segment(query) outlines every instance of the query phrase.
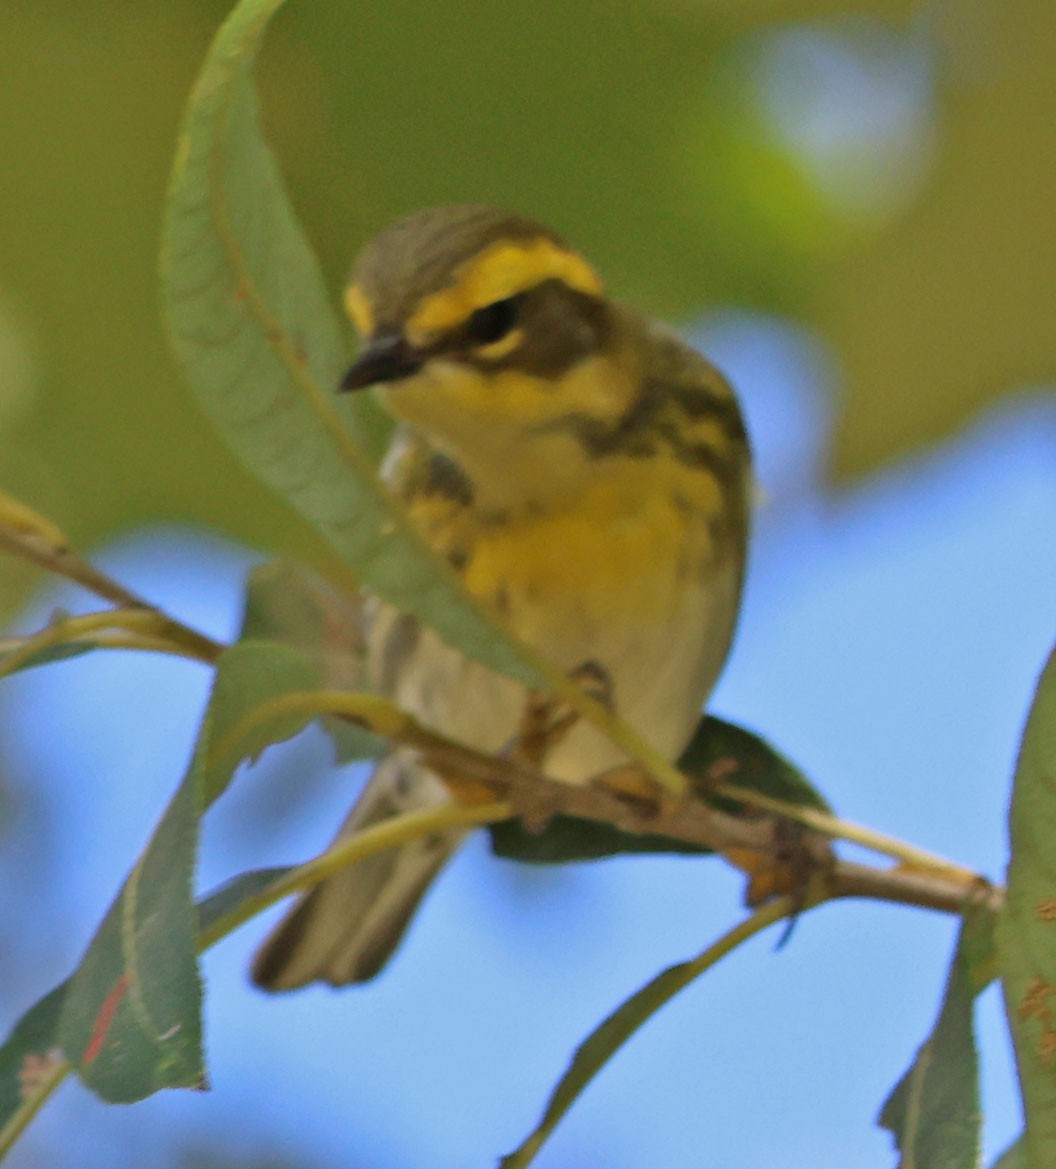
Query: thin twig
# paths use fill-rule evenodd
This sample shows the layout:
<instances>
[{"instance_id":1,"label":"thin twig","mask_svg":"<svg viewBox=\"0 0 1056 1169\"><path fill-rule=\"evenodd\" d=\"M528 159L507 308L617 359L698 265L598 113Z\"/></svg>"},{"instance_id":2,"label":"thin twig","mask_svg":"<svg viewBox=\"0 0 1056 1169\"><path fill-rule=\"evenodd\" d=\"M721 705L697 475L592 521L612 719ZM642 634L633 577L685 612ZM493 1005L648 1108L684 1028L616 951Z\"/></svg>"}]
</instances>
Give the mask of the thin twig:
<instances>
[{"instance_id":1,"label":"thin twig","mask_svg":"<svg viewBox=\"0 0 1056 1169\"><path fill-rule=\"evenodd\" d=\"M90 564L71 549L64 533L54 523L8 495L0 492L0 549L22 558L54 574L70 580L121 609L145 611L153 616L154 633L160 640L172 642L188 655L208 663L214 662L225 647L220 643L172 617Z\"/></svg>"},{"instance_id":2,"label":"thin twig","mask_svg":"<svg viewBox=\"0 0 1056 1169\"><path fill-rule=\"evenodd\" d=\"M831 878L831 895L834 899L855 897L896 903L961 915L969 905L978 904L996 914L1004 903L1004 888L987 882L977 875L967 883L938 871L899 866L884 869L842 860L835 863Z\"/></svg>"},{"instance_id":3,"label":"thin twig","mask_svg":"<svg viewBox=\"0 0 1056 1169\"><path fill-rule=\"evenodd\" d=\"M764 853L772 850L773 818L766 816L748 819L723 813L696 799L651 801L631 800L599 784L575 785L556 780L516 759L492 756L427 729L386 699L338 690L325 689L292 693L262 703L227 732L209 753L216 760L237 749L253 729L277 718L297 713L338 715L401 746L409 748L460 797L466 785L481 785L500 799L509 799L522 819L541 826L553 815L560 814L606 823L631 833L664 835L700 847L724 851L747 850Z\"/></svg>"},{"instance_id":4,"label":"thin twig","mask_svg":"<svg viewBox=\"0 0 1056 1169\"><path fill-rule=\"evenodd\" d=\"M577 786L552 779L521 760L491 756L422 726L392 703L379 697L336 690L295 692L261 704L235 726L212 749L216 758L239 748L241 742L256 727L281 716L298 713L338 715L416 753L425 764L450 786L456 799L463 798L467 785L483 788L495 798L508 800L525 824L543 826L556 813L607 824L629 833L658 835L718 852L753 875L773 864L779 814L749 817L727 814L698 799L650 801L630 798L598 783ZM826 893L817 900L857 896L959 913L973 897L996 907L1002 894L973 873L954 865L904 865L883 869L833 859L822 840L803 841L809 866L815 870ZM826 816L826 826L839 829L841 822ZM748 801L753 793L743 788L742 798Z\"/></svg>"},{"instance_id":5,"label":"thin twig","mask_svg":"<svg viewBox=\"0 0 1056 1169\"><path fill-rule=\"evenodd\" d=\"M473 807L452 804L401 814L375 824L352 836L341 837L322 853L278 878L257 894L247 897L233 909L199 932L198 951L202 952L278 901L309 888L344 868L385 849L395 848L411 840L456 828L465 829L487 825L511 817L513 808L502 801Z\"/></svg>"},{"instance_id":6,"label":"thin twig","mask_svg":"<svg viewBox=\"0 0 1056 1169\"><path fill-rule=\"evenodd\" d=\"M0 678L14 673L36 657L55 647L64 646L82 646L86 648L128 649L181 656L212 665L216 656L209 647L203 647L196 638L187 636L190 631L154 610L125 608L72 616L58 616L44 628L29 636L0 640Z\"/></svg>"},{"instance_id":7,"label":"thin twig","mask_svg":"<svg viewBox=\"0 0 1056 1169\"><path fill-rule=\"evenodd\" d=\"M947 874L954 880L971 883L978 876L973 871L935 854L866 827L822 812L814 808L793 805L739 785L723 782L715 786L715 794L729 797L752 807L794 820L813 830L836 839L842 839L891 857L907 865L922 869L933 870Z\"/></svg>"}]
</instances>

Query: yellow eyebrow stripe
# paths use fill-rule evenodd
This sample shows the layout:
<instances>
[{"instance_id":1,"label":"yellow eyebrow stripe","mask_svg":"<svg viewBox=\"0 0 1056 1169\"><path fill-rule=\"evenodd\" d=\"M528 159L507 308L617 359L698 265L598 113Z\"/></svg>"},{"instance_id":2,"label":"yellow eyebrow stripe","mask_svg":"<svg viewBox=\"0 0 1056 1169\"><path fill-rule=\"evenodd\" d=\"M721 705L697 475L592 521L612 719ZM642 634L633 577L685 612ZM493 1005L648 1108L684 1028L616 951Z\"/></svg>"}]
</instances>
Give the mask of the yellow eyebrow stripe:
<instances>
[{"instance_id":1,"label":"yellow eyebrow stripe","mask_svg":"<svg viewBox=\"0 0 1056 1169\"><path fill-rule=\"evenodd\" d=\"M498 241L458 267L452 284L425 298L409 320L406 331L411 342L420 343L461 324L477 309L515 295L548 279L558 279L574 289L595 296L602 294L602 284L592 268L579 254L566 250L547 238L526 241Z\"/></svg>"},{"instance_id":2,"label":"yellow eyebrow stripe","mask_svg":"<svg viewBox=\"0 0 1056 1169\"><path fill-rule=\"evenodd\" d=\"M351 284L344 292L344 306L358 333L361 338L367 338L373 335L375 324L374 313L366 296L358 284Z\"/></svg>"}]
</instances>

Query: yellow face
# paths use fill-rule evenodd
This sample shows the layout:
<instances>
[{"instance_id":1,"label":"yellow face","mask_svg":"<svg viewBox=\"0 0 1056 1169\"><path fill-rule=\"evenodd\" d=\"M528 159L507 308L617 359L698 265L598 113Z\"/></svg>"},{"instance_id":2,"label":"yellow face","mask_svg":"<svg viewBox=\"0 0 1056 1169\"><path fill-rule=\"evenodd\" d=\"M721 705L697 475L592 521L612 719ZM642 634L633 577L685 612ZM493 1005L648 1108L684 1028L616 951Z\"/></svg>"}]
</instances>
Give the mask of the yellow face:
<instances>
[{"instance_id":1,"label":"yellow face","mask_svg":"<svg viewBox=\"0 0 1056 1169\"><path fill-rule=\"evenodd\" d=\"M557 474L559 463L575 458L582 461L582 454L564 432L550 426L572 413L600 420L616 416L631 396L631 381L605 355L584 359L556 382L511 369L492 372L472 369L457 363L434 358L417 375L379 389L388 412L411 425L483 478L526 473L525 457L542 473Z\"/></svg>"},{"instance_id":2,"label":"yellow face","mask_svg":"<svg viewBox=\"0 0 1056 1169\"><path fill-rule=\"evenodd\" d=\"M495 239L450 268L441 281L402 309L397 320L381 295L372 296L370 279L353 281L345 295L346 308L367 346L345 383L351 388L375 384L389 411L472 464L491 463L497 471L527 437L537 444L548 423L571 412L607 418L628 401L630 379L617 369L611 317L598 277L584 259L542 234L533 238Z\"/></svg>"}]
</instances>

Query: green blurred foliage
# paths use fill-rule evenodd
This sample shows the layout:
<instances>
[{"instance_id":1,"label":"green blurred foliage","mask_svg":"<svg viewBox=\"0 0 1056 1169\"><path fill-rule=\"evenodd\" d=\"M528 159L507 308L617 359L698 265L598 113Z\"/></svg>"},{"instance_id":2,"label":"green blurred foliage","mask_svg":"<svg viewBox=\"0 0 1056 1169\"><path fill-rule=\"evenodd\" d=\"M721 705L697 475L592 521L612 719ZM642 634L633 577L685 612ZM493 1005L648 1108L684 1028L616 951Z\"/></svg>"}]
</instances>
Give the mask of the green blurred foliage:
<instances>
[{"instance_id":1,"label":"green blurred foliage","mask_svg":"<svg viewBox=\"0 0 1056 1169\"><path fill-rule=\"evenodd\" d=\"M1055 85L1056 7L1051 1L763 0L533 0L495 6L482 0L318 3L291 0L270 33L260 76L268 124L293 195L336 295L345 269L364 236L396 215L433 202L467 199L508 204L555 225L597 262L614 291L675 319L721 303L785 312L822 330L845 370L833 466L836 477L855 475L950 431L991 399L1056 372L1056 231ZM4 0L0 22L0 483L58 520L81 547L150 519L193 519L268 549L317 560L326 554L301 521L238 466L195 409L168 353L157 310L156 257L160 213L183 102L206 46L229 6L220 0L48 0ZM757 65L772 37L798 22L824 31L871 28L927 43L935 71L929 164L885 214L856 215L834 205L762 112ZM0 606L11 603L24 580L7 562L0 571Z\"/></svg>"}]
</instances>

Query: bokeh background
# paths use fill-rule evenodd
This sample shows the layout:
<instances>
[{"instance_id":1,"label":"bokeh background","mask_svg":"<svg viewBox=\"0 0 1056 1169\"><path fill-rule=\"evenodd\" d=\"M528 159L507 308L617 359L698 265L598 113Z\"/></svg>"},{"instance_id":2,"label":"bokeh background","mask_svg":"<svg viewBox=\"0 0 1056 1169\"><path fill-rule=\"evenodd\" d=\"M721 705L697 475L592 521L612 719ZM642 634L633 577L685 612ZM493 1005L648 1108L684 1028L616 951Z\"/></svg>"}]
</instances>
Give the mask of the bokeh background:
<instances>
[{"instance_id":1,"label":"bokeh background","mask_svg":"<svg viewBox=\"0 0 1056 1169\"><path fill-rule=\"evenodd\" d=\"M1049 0L756 0L402 1L290 2L271 28L260 72L268 129L335 296L354 250L375 227L420 205L466 199L507 204L557 226L596 262L614 291L682 324L742 390L758 453L762 494L747 602L735 654L714 701L717 712L757 728L799 762L842 813L1001 877L1007 854L1005 815L1016 742L1035 678L1056 633L1056 93L1056 9ZM158 226L182 103L226 3L215 0L4 0L0 31L0 486L48 514L115 576L219 637L233 633L246 566L281 552L326 564L321 543L235 463L196 411L166 350L155 290ZM211 1094L170 1094L127 1109L107 1109L73 1085L48 1107L10 1161L17 1166L459 1167L490 1164L525 1135L577 1041L618 1002L664 965L693 954L738 916L738 884L717 862L643 858L541 871L493 861L478 841L454 863L392 969L370 988L268 999L248 989L243 971L262 924L248 926L206 958ZM938 1003L955 925L924 913L848 903L807 916L781 952L765 937L698 983L633 1041L578 1106L537 1162L547 1168L889 1166L895 1156L871 1119L925 1033ZM184 767L209 680L198 666L99 654L4 682L0 703L0 1022L6 1026L73 966ZM302 857L323 844L362 775L331 772L325 739L311 731L246 773L209 821L202 863L206 887L244 867ZM980 1006L988 1155L999 1152L1021 1125L999 1002L991 990ZM83 609L92 602L7 560L0 564L0 608L11 630L30 631L56 607Z\"/></svg>"}]
</instances>

